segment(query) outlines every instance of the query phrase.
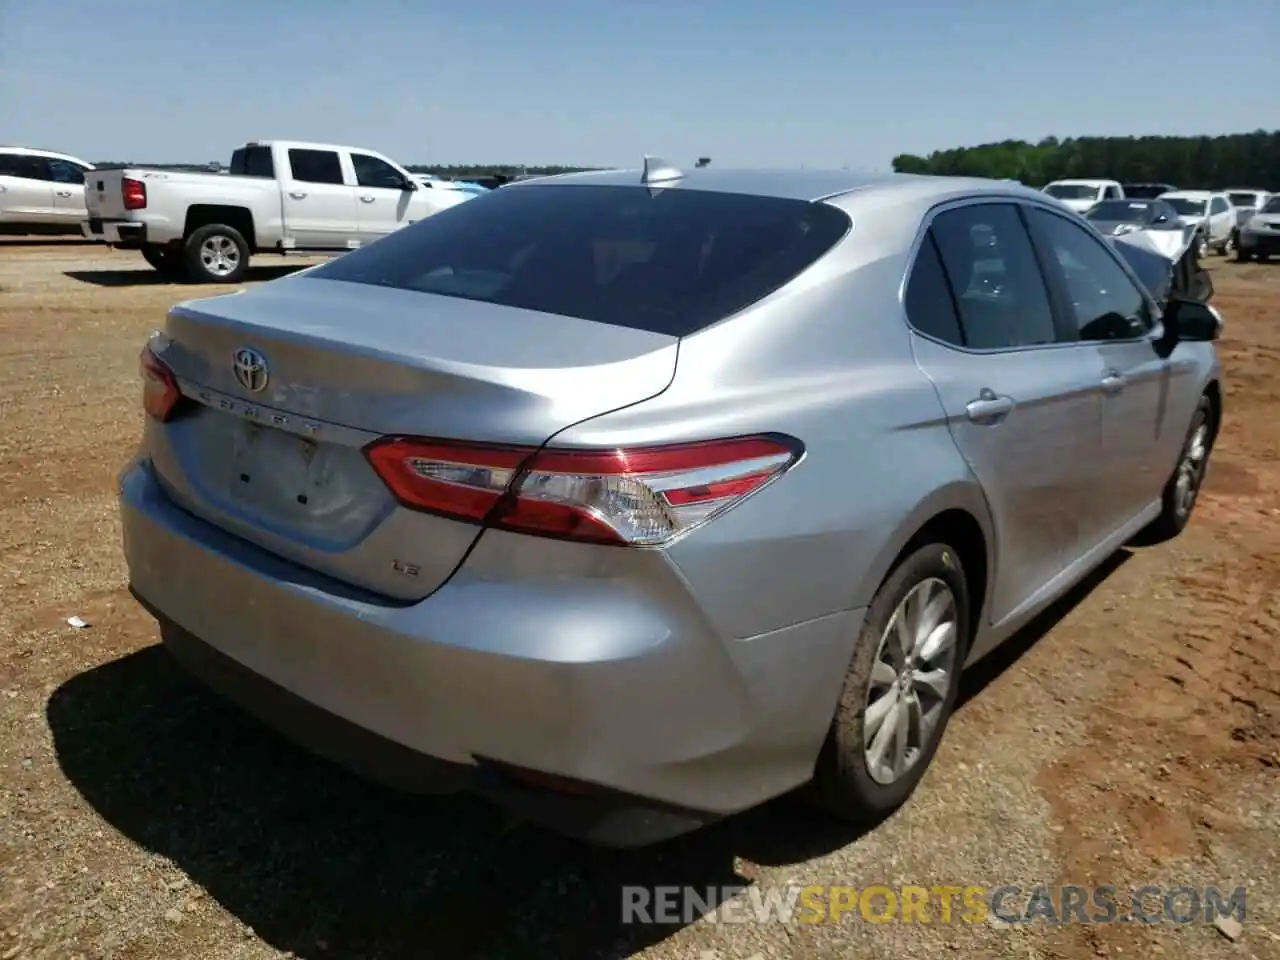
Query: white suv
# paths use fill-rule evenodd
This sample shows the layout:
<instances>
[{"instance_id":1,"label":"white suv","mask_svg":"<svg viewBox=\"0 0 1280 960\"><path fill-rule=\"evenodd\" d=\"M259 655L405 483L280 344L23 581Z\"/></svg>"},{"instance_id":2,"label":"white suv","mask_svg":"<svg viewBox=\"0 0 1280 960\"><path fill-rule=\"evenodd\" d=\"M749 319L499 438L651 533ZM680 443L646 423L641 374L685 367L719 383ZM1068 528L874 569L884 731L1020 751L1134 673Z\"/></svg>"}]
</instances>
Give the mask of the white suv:
<instances>
[{"instance_id":1,"label":"white suv","mask_svg":"<svg viewBox=\"0 0 1280 960\"><path fill-rule=\"evenodd\" d=\"M45 232L63 230L79 232L81 223L87 216L84 195L85 174L94 169L92 164L65 154L23 147L0 147L0 230L7 232Z\"/></svg>"}]
</instances>

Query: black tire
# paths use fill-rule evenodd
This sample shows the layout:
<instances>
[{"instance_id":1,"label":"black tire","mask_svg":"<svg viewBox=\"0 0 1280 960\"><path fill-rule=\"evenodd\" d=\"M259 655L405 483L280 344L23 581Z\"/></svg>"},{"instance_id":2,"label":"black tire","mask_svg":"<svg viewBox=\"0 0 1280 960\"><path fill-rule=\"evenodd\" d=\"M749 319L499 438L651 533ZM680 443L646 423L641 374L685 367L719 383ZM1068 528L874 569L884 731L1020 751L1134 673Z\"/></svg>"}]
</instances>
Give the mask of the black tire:
<instances>
[{"instance_id":1,"label":"black tire","mask_svg":"<svg viewBox=\"0 0 1280 960\"><path fill-rule=\"evenodd\" d=\"M184 241L183 258L190 280L199 283L236 283L242 281L248 269L250 254L249 246L242 234L234 228L223 224L209 224L193 231ZM211 248L221 251L222 259L210 258Z\"/></svg>"},{"instance_id":2,"label":"black tire","mask_svg":"<svg viewBox=\"0 0 1280 960\"><path fill-rule=\"evenodd\" d=\"M970 603L965 575L957 552L946 544L933 542L919 547L901 560L884 581L870 605L854 650L833 721L816 763L814 778L807 791L807 799L838 819L867 825L879 822L901 806L913 793L927 769L944 734L958 695L961 669L970 641ZM930 738L920 748L916 760L899 778L889 783L878 782L869 771L864 744L865 719L871 676L883 637L898 606L916 586L935 578L949 586L955 602L956 636L952 667L945 693L936 703L941 709Z\"/></svg>"},{"instance_id":3,"label":"black tire","mask_svg":"<svg viewBox=\"0 0 1280 960\"><path fill-rule=\"evenodd\" d=\"M172 248L149 244L143 246L140 251L145 261L165 277L176 281L185 279L187 274L186 266L180 254Z\"/></svg>"},{"instance_id":4,"label":"black tire","mask_svg":"<svg viewBox=\"0 0 1280 960\"><path fill-rule=\"evenodd\" d=\"M1202 396L1191 419L1176 465L1163 490L1161 514L1142 532L1142 543L1151 544L1165 542L1179 535L1188 524L1209 466L1215 435L1212 404L1208 396ZM1189 468L1190 500L1185 502L1179 491L1179 479L1192 456L1197 435L1202 427L1205 431L1203 438L1203 455L1198 464Z\"/></svg>"},{"instance_id":5,"label":"black tire","mask_svg":"<svg viewBox=\"0 0 1280 960\"><path fill-rule=\"evenodd\" d=\"M1235 261L1241 263L1248 263L1253 259L1253 255L1241 248L1237 247L1236 252Z\"/></svg>"}]
</instances>

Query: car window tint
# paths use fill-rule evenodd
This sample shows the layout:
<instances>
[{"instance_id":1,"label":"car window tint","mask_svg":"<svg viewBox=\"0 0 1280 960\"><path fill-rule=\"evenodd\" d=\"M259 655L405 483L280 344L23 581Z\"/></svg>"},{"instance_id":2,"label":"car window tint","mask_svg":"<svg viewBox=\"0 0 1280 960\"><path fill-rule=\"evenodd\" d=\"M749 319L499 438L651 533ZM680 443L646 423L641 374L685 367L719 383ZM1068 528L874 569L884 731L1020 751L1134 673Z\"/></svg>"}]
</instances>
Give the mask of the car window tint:
<instances>
[{"instance_id":1,"label":"car window tint","mask_svg":"<svg viewBox=\"0 0 1280 960\"><path fill-rule=\"evenodd\" d=\"M339 155L333 151L306 149L290 149L288 153L290 166L295 180L305 182L340 185L344 182Z\"/></svg>"},{"instance_id":2,"label":"car window tint","mask_svg":"<svg viewBox=\"0 0 1280 960\"><path fill-rule=\"evenodd\" d=\"M1049 296L1030 241L1014 204L980 204L949 210L936 216L931 227L958 309L967 347L978 349L1004 349L1052 343L1057 339Z\"/></svg>"},{"instance_id":3,"label":"car window tint","mask_svg":"<svg viewBox=\"0 0 1280 960\"><path fill-rule=\"evenodd\" d=\"M953 345L965 345L955 302L948 287L946 276L932 234L926 234L911 270L904 296L907 317L913 327L923 333Z\"/></svg>"},{"instance_id":4,"label":"car window tint","mask_svg":"<svg viewBox=\"0 0 1280 960\"><path fill-rule=\"evenodd\" d=\"M57 158L49 158L48 163L49 177L53 182L69 184L83 184L85 179L85 168L70 161Z\"/></svg>"},{"instance_id":5,"label":"car window tint","mask_svg":"<svg viewBox=\"0 0 1280 960\"><path fill-rule=\"evenodd\" d=\"M273 157L271 148L266 146L247 146L236 149L232 155L229 172L231 175L267 178L275 177Z\"/></svg>"},{"instance_id":6,"label":"car window tint","mask_svg":"<svg viewBox=\"0 0 1280 960\"><path fill-rule=\"evenodd\" d=\"M447 209L311 271L306 277L362 283L481 301L680 336L687 335L747 307L791 280L835 245L851 227L847 214L826 203L686 189L650 190L642 187L581 185L547 183L505 187Z\"/></svg>"},{"instance_id":7,"label":"car window tint","mask_svg":"<svg viewBox=\"0 0 1280 960\"><path fill-rule=\"evenodd\" d=\"M6 172L12 176L28 179L46 181L50 179L48 162L46 158L32 155L16 154L18 155L9 155Z\"/></svg>"},{"instance_id":8,"label":"car window tint","mask_svg":"<svg viewBox=\"0 0 1280 960\"><path fill-rule=\"evenodd\" d=\"M1226 211L1228 209L1228 205L1225 199L1220 197L1216 197L1211 200L1210 212L1213 214L1219 214Z\"/></svg>"},{"instance_id":9,"label":"car window tint","mask_svg":"<svg viewBox=\"0 0 1280 960\"><path fill-rule=\"evenodd\" d=\"M1149 303L1141 288L1132 280L1105 246L1077 224L1042 209L1036 208L1029 211L1032 223L1060 269L1080 338L1094 341L1132 338L1144 335L1151 326Z\"/></svg>"},{"instance_id":10,"label":"car window tint","mask_svg":"<svg viewBox=\"0 0 1280 960\"><path fill-rule=\"evenodd\" d=\"M351 156L358 184L364 187L402 190L405 185L404 177L388 163L376 157L353 152Z\"/></svg>"}]
</instances>

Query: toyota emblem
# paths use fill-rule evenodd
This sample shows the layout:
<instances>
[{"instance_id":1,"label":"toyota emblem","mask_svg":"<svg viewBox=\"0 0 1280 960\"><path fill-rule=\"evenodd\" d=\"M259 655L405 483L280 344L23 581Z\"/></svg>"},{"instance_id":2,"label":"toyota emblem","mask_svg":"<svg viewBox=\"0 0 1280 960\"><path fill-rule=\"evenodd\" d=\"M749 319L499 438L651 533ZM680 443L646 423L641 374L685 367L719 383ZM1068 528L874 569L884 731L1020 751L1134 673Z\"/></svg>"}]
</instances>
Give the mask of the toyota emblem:
<instances>
[{"instance_id":1,"label":"toyota emblem","mask_svg":"<svg viewBox=\"0 0 1280 960\"><path fill-rule=\"evenodd\" d=\"M269 372L265 357L253 348L243 347L234 352L233 367L235 378L242 387L251 392L259 392L266 388L269 378Z\"/></svg>"}]
</instances>

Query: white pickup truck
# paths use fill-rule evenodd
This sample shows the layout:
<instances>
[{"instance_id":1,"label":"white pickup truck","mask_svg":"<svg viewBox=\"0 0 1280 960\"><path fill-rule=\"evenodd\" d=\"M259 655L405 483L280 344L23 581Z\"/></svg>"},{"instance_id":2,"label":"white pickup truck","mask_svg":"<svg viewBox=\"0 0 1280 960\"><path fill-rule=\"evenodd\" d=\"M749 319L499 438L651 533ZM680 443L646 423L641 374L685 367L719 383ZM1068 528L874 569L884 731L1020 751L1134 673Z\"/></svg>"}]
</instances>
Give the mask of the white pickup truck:
<instances>
[{"instance_id":1,"label":"white pickup truck","mask_svg":"<svg viewBox=\"0 0 1280 960\"><path fill-rule=\"evenodd\" d=\"M149 264L174 279L230 283L242 280L254 253L336 252L354 249L469 198L463 191L426 190L405 168L379 153L354 147L298 142L249 142L233 151L229 175L134 168L92 171L85 179L85 196L88 218L82 225L83 236L127 249L138 249Z\"/></svg>"}]
</instances>

